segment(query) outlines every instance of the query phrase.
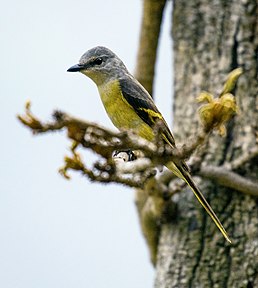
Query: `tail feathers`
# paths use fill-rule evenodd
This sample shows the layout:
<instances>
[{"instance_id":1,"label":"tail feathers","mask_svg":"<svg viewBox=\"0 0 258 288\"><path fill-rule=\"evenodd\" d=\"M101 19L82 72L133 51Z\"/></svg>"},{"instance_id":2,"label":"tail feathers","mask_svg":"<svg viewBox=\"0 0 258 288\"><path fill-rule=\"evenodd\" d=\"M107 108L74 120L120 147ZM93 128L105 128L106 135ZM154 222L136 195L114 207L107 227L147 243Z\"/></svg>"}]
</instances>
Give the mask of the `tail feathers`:
<instances>
[{"instance_id":1,"label":"tail feathers","mask_svg":"<svg viewBox=\"0 0 258 288\"><path fill-rule=\"evenodd\" d=\"M176 172L180 172L181 176L180 178L182 178L189 186L192 190L194 194L198 200L205 209L212 219L225 238L229 243L232 243L226 231L215 213L201 192L194 182L191 176L188 171L184 170L184 168L177 164L173 163L174 164L173 166L177 168L178 171Z\"/></svg>"}]
</instances>

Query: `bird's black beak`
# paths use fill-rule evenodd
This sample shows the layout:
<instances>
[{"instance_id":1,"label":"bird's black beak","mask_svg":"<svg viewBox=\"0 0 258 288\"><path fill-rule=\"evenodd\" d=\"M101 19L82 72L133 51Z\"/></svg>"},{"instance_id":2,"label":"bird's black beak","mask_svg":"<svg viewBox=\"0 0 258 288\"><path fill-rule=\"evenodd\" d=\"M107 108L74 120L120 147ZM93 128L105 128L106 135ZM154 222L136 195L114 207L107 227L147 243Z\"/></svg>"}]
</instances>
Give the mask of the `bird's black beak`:
<instances>
[{"instance_id":1,"label":"bird's black beak","mask_svg":"<svg viewBox=\"0 0 258 288\"><path fill-rule=\"evenodd\" d=\"M68 69L67 72L78 72L82 70L83 69L83 65L77 64L73 66Z\"/></svg>"}]
</instances>

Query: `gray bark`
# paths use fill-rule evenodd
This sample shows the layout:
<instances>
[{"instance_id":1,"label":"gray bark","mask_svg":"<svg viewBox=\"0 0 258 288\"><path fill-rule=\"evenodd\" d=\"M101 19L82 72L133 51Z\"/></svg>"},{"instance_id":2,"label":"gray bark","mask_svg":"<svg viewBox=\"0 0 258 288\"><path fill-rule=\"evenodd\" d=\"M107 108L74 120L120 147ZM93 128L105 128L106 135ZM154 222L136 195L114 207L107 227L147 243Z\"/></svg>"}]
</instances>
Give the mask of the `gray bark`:
<instances>
[{"instance_id":1,"label":"gray bark","mask_svg":"<svg viewBox=\"0 0 258 288\"><path fill-rule=\"evenodd\" d=\"M196 132L198 126L197 115L197 105L194 99L202 89L217 95L221 90L226 76L235 67L243 67L244 73L240 78L235 93L240 112L228 125L227 136L223 138L213 134L205 150L203 161L209 164L220 166L226 162L230 162L257 145L258 108L257 97L258 91L257 80L258 64L257 60L258 44L258 7L257 0L174 0L172 35L174 43L175 72L174 87L175 91L174 110L174 132L177 143L183 142ZM159 243L155 287L258 287L258 198L251 197L200 178L195 178L203 192L226 229L233 241L233 245L227 243L210 218L199 204L189 189L185 189L174 200L179 208L174 222L162 225ZM258 179L257 158L234 171L250 179Z\"/></svg>"}]
</instances>

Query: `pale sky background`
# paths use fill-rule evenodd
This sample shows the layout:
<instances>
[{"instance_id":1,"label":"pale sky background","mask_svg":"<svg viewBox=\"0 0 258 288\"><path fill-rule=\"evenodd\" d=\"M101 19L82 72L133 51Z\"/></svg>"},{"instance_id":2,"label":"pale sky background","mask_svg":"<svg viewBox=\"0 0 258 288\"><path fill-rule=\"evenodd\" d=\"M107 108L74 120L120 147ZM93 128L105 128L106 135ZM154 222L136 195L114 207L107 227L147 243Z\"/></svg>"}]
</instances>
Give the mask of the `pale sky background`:
<instances>
[{"instance_id":1,"label":"pale sky background","mask_svg":"<svg viewBox=\"0 0 258 288\"><path fill-rule=\"evenodd\" d=\"M32 110L43 119L50 119L51 112L56 108L112 128L102 106L94 83L79 73L67 73L66 70L77 62L81 55L87 50L98 45L106 46L114 51L124 62L130 71L134 70L140 28L142 0L123 1L119 0L94 1L84 0L46 0L42 1L24 0L10 0L2 2L0 14L1 43L0 47L1 67L0 86L1 124L0 229L0 288L70 288L79 287L102 288L144 288L153 287L154 271L150 263L148 251L140 229L134 202L134 191L117 185L103 185L92 183L73 172L71 181L67 181L58 174L58 169L63 163L63 156L67 153L70 142L63 133L34 136L18 122L15 115L24 111L24 103L29 98L32 103ZM159 51L155 94L157 104L170 124L172 87L170 23L171 19L171 2L169 2L162 31L162 39Z\"/></svg>"}]
</instances>

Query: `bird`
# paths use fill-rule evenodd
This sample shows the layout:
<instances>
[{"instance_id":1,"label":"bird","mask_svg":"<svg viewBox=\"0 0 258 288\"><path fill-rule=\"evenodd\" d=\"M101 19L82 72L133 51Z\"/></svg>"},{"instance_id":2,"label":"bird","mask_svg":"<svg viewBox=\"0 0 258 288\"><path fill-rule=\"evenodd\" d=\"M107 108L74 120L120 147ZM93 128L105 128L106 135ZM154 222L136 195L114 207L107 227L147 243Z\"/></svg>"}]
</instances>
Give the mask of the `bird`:
<instances>
[{"instance_id":1,"label":"bird","mask_svg":"<svg viewBox=\"0 0 258 288\"><path fill-rule=\"evenodd\" d=\"M127 69L125 65L119 57L108 48L101 46L97 46L85 52L81 57L78 64L74 65L67 70L67 72L80 72L90 78L97 86L102 102L107 113L113 124L120 130L130 130L139 136L149 141L153 141L155 137L154 132L154 128L159 120L161 137L165 144L168 144L173 150L176 146L175 139L164 118L154 103L153 99L147 91ZM183 160L176 160L165 165L174 173L174 174L184 180L189 186L200 203L204 208L228 242L232 243L225 229L215 213L194 181L190 173L190 170L187 165Z\"/></svg>"}]
</instances>

